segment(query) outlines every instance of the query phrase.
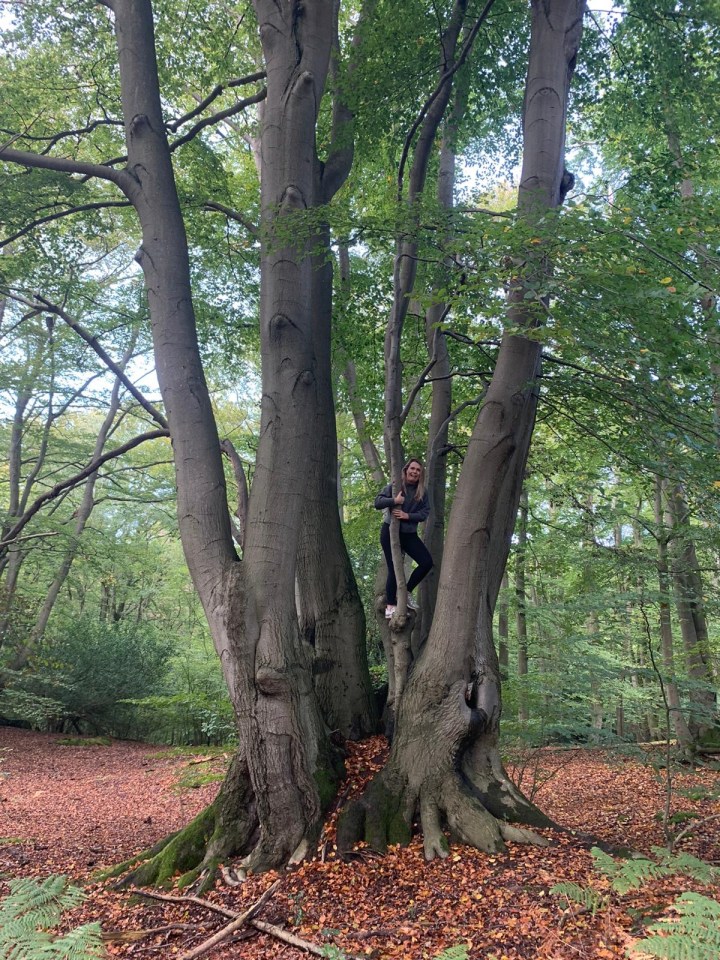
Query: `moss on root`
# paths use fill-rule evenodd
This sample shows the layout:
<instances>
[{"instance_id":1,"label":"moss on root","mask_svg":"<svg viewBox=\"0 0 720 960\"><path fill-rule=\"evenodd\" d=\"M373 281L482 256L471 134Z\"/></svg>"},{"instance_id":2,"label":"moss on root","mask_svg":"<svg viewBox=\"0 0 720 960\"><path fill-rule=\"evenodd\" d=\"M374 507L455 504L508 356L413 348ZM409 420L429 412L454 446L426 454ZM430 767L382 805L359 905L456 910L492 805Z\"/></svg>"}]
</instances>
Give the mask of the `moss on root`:
<instances>
[{"instance_id":1,"label":"moss on root","mask_svg":"<svg viewBox=\"0 0 720 960\"><path fill-rule=\"evenodd\" d=\"M344 810L339 819L337 831L338 845L341 853L349 853L355 843L363 840L373 849L381 853L386 853L388 845L409 844L412 834L412 826L407 804L403 796L388 789L380 777L370 784L364 796Z\"/></svg>"},{"instance_id":2,"label":"moss on root","mask_svg":"<svg viewBox=\"0 0 720 960\"><path fill-rule=\"evenodd\" d=\"M176 882L180 885L187 886L194 882L203 870L210 866L205 861L207 851L220 828L217 822L215 802L203 811L183 829L160 843L139 858L142 862L118 883L118 887L151 885L168 887ZM119 873L124 864L115 869ZM175 879L181 873L179 881Z\"/></svg>"}]
</instances>

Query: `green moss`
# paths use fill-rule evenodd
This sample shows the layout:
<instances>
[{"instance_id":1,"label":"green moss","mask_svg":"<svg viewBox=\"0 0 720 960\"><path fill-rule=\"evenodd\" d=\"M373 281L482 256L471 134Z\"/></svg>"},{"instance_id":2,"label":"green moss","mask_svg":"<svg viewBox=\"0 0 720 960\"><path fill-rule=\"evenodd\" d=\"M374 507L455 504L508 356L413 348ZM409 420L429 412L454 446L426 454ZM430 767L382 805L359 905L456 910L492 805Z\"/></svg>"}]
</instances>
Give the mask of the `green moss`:
<instances>
[{"instance_id":1,"label":"green moss","mask_svg":"<svg viewBox=\"0 0 720 960\"><path fill-rule=\"evenodd\" d=\"M411 825L405 820L402 796L388 790L381 777L371 784L364 799L365 813L365 838L369 846L381 853L386 853L388 844L408 844L411 838Z\"/></svg>"},{"instance_id":2,"label":"green moss","mask_svg":"<svg viewBox=\"0 0 720 960\"><path fill-rule=\"evenodd\" d=\"M147 859L122 880L121 886L135 885L140 886L150 885L171 886L178 873L184 876L193 871L198 875L199 865L203 862L209 841L216 828L216 817L215 804L211 804L183 829L165 841L153 856L150 850Z\"/></svg>"},{"instance_id":3,"label":"green moss","mask_svg":"<svg viewBox=\"0 0 720 960\"><path fill-rule=\"evenodd\" d=\"M323 812L329 809L337 793L339 779L335 771L326 767L318 767L314 773L314 779L318 792L321 808Z\"/></svg>"},{"instance_id":4,"label":"green moss","mask_svg":"<svg viewBox=\"0 0 720 960\"><path fill-rule=\"evenodd\" d=\"M409 844L412 836L411 828L404 818L399 808L388 824L387 833L389 845L399 844L404 845Z\"/></svg>"}]
</instances>

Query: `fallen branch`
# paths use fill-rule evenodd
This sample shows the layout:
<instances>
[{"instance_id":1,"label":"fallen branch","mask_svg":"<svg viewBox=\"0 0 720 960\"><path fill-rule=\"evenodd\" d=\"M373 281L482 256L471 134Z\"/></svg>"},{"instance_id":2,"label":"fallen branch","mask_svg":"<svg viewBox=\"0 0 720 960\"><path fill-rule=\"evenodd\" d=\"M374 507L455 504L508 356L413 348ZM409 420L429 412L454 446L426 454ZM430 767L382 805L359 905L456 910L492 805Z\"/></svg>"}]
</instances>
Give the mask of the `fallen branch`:
<instances>
[{"instance_id":1,"label":"fallen branch","mask_svg":"<svg viewBox=\"0 0 720 960\"><path fill-rule=\"evenodd\" d=\"M244 926L251 918L253 914L260 910L273 895L282 882L281 877L272 884L250 908L238 916L215 934L191 950L181 955L179 960L193 960L208 951Z\"/></svg>"},{"instance_id":2,"label":"fallen branch","mask_svg":"<svg viewBox=\"0 0 720 960\"><path fill-rule=\"evenodd\" d=\"M232 921L214 936L189 952L180 956L177 960L192 960L208 950L245 924L307 952L319 956L325 956L324 948L293 934L281 927L258 919L253 918L252 914L261 908L282 881L278 879L247 912L239 915L206 899L195 896L180 896L164 895L136 888L130 888L129 892L136 895L167 902L183 904L191 903L221 914ZM362 960L348 953L350 960Z\"/></svg>"},{"instance_id":3,"label":"fallen branch","mask_svg":"<svg viewBox=\"0 0 720 960\"><path fill-rule=\"evenodd\" d=\"M157 927L140 929L116 930L102 931L102 942L111 943L129 943L141 940L148 936L173 931L196 930L197 924L179 923L173 923Z\"/></svg>"},{"instance_id":4,"label":"fallen branch","mask_svg":"<svg viewBox=\"0 0 720 960\"><path fill-rule=\"evenodd\" d=\"M328 956L324 948L301 938L279 926L260 920L251 920L249 924L256 929L272 936L280 940L312 954L319 956Z\"/></svg>"}]
</instances>

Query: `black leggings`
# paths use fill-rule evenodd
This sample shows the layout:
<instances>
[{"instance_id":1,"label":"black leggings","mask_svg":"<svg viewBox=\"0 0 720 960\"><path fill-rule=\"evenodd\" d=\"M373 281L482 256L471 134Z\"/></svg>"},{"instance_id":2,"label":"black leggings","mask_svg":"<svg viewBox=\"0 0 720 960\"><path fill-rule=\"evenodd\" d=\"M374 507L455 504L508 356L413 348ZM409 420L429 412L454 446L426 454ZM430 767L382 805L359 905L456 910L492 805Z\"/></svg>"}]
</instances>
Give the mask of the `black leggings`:
<instances>
[{"instance_id":1,"label":"black leggings","mask_svg":"<svg viewBox=\"0 0 720 960\"><path fill-rule=\"evenodd\" d=\"M399 532L401 550L418 564L407 582L407 587L409 594L420 583L433 567L433 560L427 548L416 533ZM386 586L386 592L387 604L395 606L397 602L397 586L391 551L390 536L390 525L382 522L380 536L380 541L386 560L388 571Z\"/></svg>"}]
</instances>

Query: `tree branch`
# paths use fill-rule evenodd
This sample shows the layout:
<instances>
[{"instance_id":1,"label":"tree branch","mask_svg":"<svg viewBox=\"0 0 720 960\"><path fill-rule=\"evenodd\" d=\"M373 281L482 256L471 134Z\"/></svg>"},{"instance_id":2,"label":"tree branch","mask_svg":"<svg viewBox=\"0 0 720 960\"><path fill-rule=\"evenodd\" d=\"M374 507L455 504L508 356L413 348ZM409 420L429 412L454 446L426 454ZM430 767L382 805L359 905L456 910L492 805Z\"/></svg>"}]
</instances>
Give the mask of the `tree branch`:
<instances>
[{"instance_id":1,"label":"tree branch","mask_svg":"<svg viewBox=\"0 0 720 960\"><path fill-rule=\"evenodd\" d=\"M435 100L439 97L447 83L466 61L479 30L486 19L496 0L487 0L486 5L468 35L466 40L456 61L451 68L443 72L434 91L424 103L405 140L398 171L398 185L397 198L399 202L402 198L404 171L412 141L416 133Z\"/></svg>"},{"instance_id":2,"label":"tree branch","mask_svg":"<svg viewBox=\"0 0 720 960\"><path fill-rule=\"evenodd\" d=\"M232 80L224 84L219 84L202 100L198 104L193 110L166 124L167 128L173 132L175 132L183 125L193 119L201 113L216 99L226 90L244 85L261 80L265 79L267 75L266 71L262 70L248 76Z\"/></svg>"},{"instance_id":3,"label":"tree branch","mask_svg":"<svg viewBox=\"0 0 720 960\"><path fill-rule=\"evenodd\" d=\"M0 242L0 249L12 243L23 236L31 232L37 227L50 222L78 213L112 207L127 207L131 205L128 201L105 201L85 204L45 216L29 223L14 234Z\"/></svg>"},{"instance_id":4,"label":"tree branch","mask_svg":"<svg viewBox=\"0 0 720 960\"><path fill-rule=\"evenodd\" d=\"M4 539L0 542L0 556L7 552L7 547L15 541L19 533L43 506L63 493L75 487L110 460L123 455L146 441L169 436L169 430L158 429L136 436L119 447L106 453L90 462L83 470L73 476L57 484L44 494L36 499L24 514L6 534Z\"/></svg>"},{"instance_id":5,"label":"tree branch","mask_svg":"<svg viewBox=\"0 0 720 960\"><path fill-rule=\"evenodd\" d=\"M214 210L220 212L230 219L234 220L244 226L253 237L258 238L260 232L258 226L233 209L223 204L216 201L206 201L203 205L203 209Z\"/></svg>"},{"instance_id":6,"label":"tree branch","mask_svg":"<svg viewBox=\"0 0 720 960\"><path fill-rule=\"evenodd\" d=\"M95 177L113 182L124 191L130 186L130 178L126 171L113 169L109 166L33 153L28 151L19 151L6 146L0 146L0 160L26 167L45 169L71 174L77 174L88 177Z\"/></svg>"},{"instance_id":7,"label":"tree branch","mask_svg":"<svg viewBox=\"0 0 720 960\"><path fill-rule=\"evenodd\" d=\"M260 102L266 98L267 94L266 88L264 88L256 94L243 100L239 101L231 107L205 118L197 123L192 127L182 136L172 142L169 146L169 150L172 152L192 139L205 128L211 125L216 124L239 113L247 107L253 104Z\"/></svg>"},{"instance_id":8,"label":"tree branch","mask_svg":"<svg viewBox=\"0 0 720 960\"><path fill-rule=\"evenodd\" d=\"M229 923L216 933L193 949L182 954L178 960L194 960L211 949L245 925L265 904L274 894L283 881L280 877L270 886L250 908L238 915Z\"/></svg>"},{"instance_id":9,"label":"tree branch","mask_svg":"<svg viewBox=\"0 0 720 960\"><path fill-rule=\"evenodd\" d=\"M87 343L108 368L112 371L128 391L164 431L168 429L168 423L163 415L138 389L129 379L124 372L101 346L96 336L92 335L78 322L71 317L59 306L48 300L39 294L35 294L35 304L12 294L13 299L32 307L40 306L42 310L55 314L63 320L83 341Z\"/></svg>"}]
</instances>

